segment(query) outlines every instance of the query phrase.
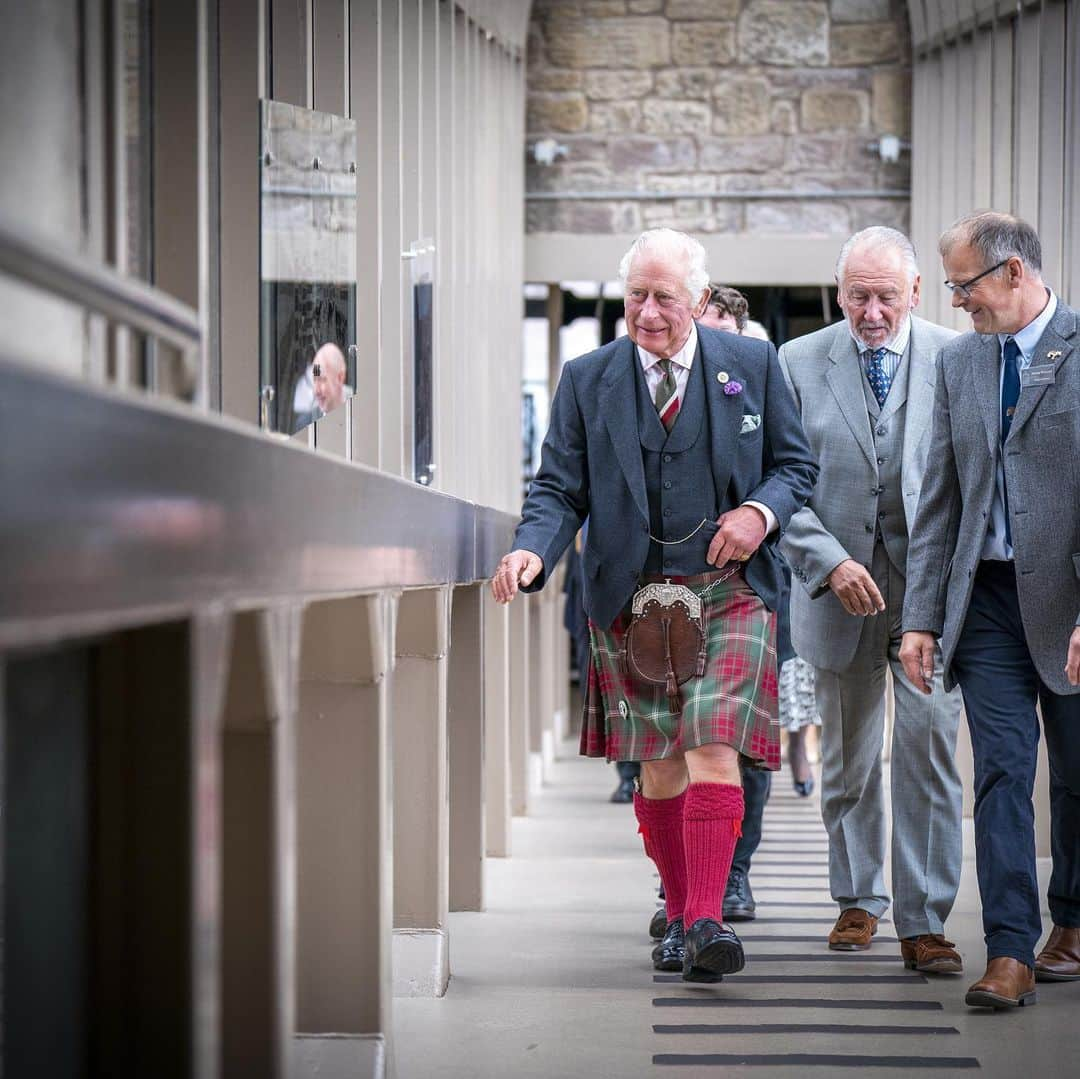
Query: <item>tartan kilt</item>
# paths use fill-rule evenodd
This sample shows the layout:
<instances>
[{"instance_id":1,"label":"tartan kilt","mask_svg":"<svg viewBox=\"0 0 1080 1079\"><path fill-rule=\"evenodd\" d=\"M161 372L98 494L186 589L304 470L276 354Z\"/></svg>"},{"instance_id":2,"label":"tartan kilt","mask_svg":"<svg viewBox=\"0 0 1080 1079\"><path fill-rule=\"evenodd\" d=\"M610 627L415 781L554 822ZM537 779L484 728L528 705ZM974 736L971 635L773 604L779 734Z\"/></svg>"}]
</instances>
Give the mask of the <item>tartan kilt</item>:
<instances>
[{"instance_id":1,"label":"tartan kilt","mask_svg":"<svg viewBox=\"0 0 1080 1079\"><path fill-rule=\"evenodd\" d=\"M630 619L629 604L618 616L609 631L590 623L591 660L585 695L580 750L583 755L615 761L659 760L709 743L726 743L740 752L751 765L777 771L780 767L776 619L739 573L716 585L703 600L707 649L706 673L682 684L683 711L679 716L670 712L664 687L637 682L622 667L619 656ZM647 577L644 582L669 580L688 587L699 594L721 574L717 572L687 577Z\"/></svg>"}]
</instances>

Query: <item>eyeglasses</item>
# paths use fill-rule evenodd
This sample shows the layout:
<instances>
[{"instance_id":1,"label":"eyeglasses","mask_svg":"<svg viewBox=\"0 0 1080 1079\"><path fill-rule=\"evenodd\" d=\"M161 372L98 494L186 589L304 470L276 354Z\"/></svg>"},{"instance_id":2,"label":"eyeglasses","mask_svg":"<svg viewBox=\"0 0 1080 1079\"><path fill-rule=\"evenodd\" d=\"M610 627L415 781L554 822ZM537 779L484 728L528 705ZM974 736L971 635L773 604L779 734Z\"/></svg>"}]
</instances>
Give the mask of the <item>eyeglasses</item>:
<instances>
[{"instance_id":1,"label":"eyeglasses","mask_svg":"<svg viewBox=\"0 0 1080 1079\"><path fill-rule=\"evenodd\" d=\"M996 271L1009 262L1012 255L995 265L964 282L958 283L953 283L947 280L944 283L945 287L950 290L953 294L958 295L964 300L971 299L971 286L984 277Z\"/></svg>"}]
</instances>

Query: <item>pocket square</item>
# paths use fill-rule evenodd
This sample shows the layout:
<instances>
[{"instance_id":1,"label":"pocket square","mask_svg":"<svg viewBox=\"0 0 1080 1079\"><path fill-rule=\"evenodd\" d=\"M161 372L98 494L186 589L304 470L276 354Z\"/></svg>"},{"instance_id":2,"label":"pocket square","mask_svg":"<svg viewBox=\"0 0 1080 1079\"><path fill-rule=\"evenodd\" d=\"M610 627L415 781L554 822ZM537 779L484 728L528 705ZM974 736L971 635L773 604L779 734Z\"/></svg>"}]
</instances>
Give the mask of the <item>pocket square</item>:
<instances>
[{"instance_id":1,"label":"pocket square","mask_svg":"<svg viewBox=\"0 0 1080 1079\"><path fill-rule=\"evenodd\" d=\"M761 423L761 416L758 414L744 414L742 418L742 423L740 431L740 435L752 432L760 427Z\"/></svg>"}]
</instances>

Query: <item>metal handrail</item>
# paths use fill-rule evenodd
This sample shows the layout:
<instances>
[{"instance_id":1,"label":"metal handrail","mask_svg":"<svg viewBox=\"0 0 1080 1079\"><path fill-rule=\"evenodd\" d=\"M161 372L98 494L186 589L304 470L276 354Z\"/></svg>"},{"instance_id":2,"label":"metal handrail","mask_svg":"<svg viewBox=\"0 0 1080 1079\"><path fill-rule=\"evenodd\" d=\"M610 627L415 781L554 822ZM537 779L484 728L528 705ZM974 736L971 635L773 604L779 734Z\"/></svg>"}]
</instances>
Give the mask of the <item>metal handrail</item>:
<instances>
[{"instance_id":1,"label":"metal handrail","mask_svg":"<svg viewBox=\"0 0 1080 1079\"><path fill-rule=\"evenodd\" d=\"M16 279L83 306L112 320L172 344L180 351L193 384L198 386L201 363L202 330L198 314L194 309L154 287L126 276L90 257L64 249L50 239L7 220L0 220L0 271Z\"/></svg>"}]
</instances>

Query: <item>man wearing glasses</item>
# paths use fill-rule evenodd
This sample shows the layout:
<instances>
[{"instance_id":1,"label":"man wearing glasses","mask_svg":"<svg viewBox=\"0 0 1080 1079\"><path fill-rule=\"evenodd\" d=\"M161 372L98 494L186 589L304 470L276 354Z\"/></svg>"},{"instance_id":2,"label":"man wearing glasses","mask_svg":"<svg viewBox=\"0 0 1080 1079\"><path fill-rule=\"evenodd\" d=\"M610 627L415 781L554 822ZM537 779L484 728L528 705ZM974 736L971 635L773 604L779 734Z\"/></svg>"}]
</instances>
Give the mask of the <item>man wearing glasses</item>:
<instances>
[{"instance_id":1,"label":"man wearing glasses","mask_svg":"<svg viewBox=\"0 0 1080 1079\"><path fill-rule=\"evenodd\" d=\"M908 678L924 693L934 692L933 655L940 642L946 686L960 684L974 751L976 857L988 962L984 976L969 989L965 1001L972 1006L1002 1008L1035 1003L1035 981L1080 980L1080 449L1080 363L1077 315L1042 282L1040 240L1030 225L1005 213L980 212L961 219L938 242L953 304L971 315L974 330L945 346L937 374L931 458L912 533L901 658ZM1054 928L1037 958L1034 951L1042 932L1036 872L1033 795L1039 730L1036 703L1040 705L1050 767L1052 870L1048 897Z\"/></svg>"},{"instance_id":2,"label":"man wearing glasses","mask_svg":"<svg viewBox=\"0 0 1080 1079\"><path fill-rule=\"evenodd\" d=\"M822 470L808 505L794 515L780 545L799 584L792 587L791 624L795 652L815 667L817 709L822 719L822 816L828 833L830 890L840 910L827 945L838 952L867 950L891 899L885 883L886 819L882 761L887 673L891 668L894 715L891 763L893 917L905 966L929 973L954 974L962 971L962 959L943 931L958 889L962 864L962 785L953 760L961 700L939 685L928 700L904 676L899 657L905 588L910 586L908 536L926 474L936 366L940 352L956 334L912 315L919 300L920 278L911 241L897 230L879 226L857 232L840 249L835 276L845 320L783 345L778 356L794 392L810 445Z\"/></svg>"}]
</instances>

